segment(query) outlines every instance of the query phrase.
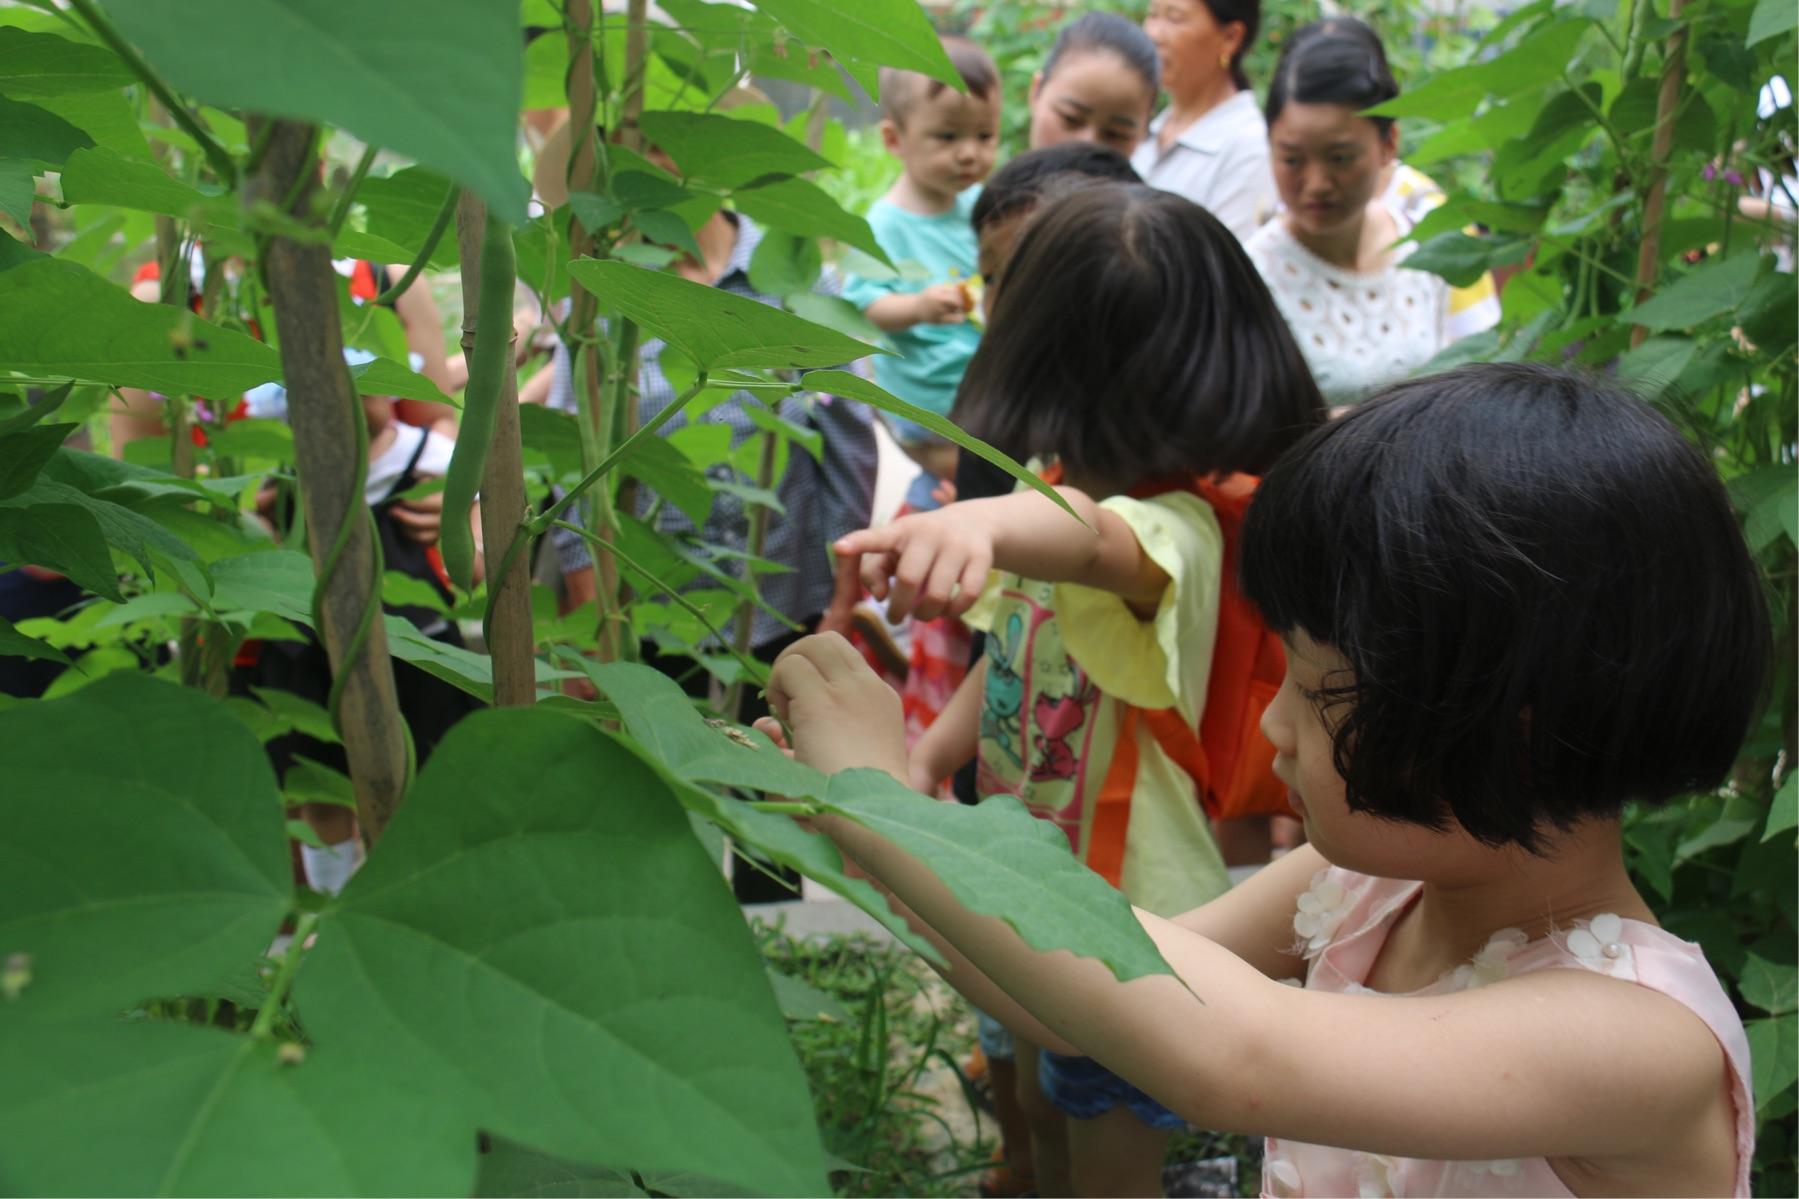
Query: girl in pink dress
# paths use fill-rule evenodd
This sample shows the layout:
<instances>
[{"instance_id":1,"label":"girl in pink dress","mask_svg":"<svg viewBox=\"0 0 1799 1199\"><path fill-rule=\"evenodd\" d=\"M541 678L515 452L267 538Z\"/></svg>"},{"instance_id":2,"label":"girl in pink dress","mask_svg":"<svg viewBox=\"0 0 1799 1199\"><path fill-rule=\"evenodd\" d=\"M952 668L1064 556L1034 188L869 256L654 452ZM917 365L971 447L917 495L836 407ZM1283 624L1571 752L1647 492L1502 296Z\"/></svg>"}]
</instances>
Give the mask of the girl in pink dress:
<instances>
[{"instance_id":1,"label":"girl in pink dress","mask_svg":"<svg viewBox=\"0 0 1799 1199\"><path fill-rule=\"evenodd\" d=\"M1625 871L1619 811L1627 800L1652 805L1721 783L1755 714L1770 643L1761 586L1716 470L1648 405L1595 379L1545 367L1476 365L1399 385L1307 438L1266 476L1243 531L1242 586L1287 644L1288 676L1262 721L1310 842L1211 903L1171 920L1137 913L1174 973L1119 983L1100 962L1032 950L1004 920L965 909L942 882L880 835L833 815L814 822L899 899L945 952L950 980L981 1007L1056 1052L1087 1054L1198 1126L1267 1135L1266 1193L1283 1196L1747 1194L1755 1117L1743 1027L1699 948L1662 930ZM777 661L769 691L802 760L826 771L871 766L907 777L895 699L839 638L810 638ZM1129 550L1075 524L1040 496L1020 496L1004 533L1006 555L1030 554L1038 577L1066 577ZM903 569L931 575L993 551L953 528L933 546L907 545Z\"/></svg>"}]
</instances>

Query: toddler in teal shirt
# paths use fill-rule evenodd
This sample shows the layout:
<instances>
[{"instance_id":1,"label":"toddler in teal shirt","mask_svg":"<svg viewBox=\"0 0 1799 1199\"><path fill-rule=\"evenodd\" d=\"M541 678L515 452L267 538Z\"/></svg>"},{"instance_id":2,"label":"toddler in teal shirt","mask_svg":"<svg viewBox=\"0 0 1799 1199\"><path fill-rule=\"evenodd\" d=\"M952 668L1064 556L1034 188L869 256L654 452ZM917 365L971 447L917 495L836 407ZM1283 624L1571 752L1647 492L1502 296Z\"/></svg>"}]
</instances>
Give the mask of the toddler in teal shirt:
<instances>
[{"instance_id":1,"label":"toddler in teal shirt","mask_svg":"<svg viewBox=\"0 0 1799 1199\"><path fill-rule=\"evenodd\" d=\"M975 300L966 284L976 277L976 240L969 217L981 183L994 165L999 127L999 80L989 55L964 38L945 37L942 44L966 85L966 95L919 73L885 69L880 78L883 144L904 164L900 178L867 215L873 233L902 274L897 278L874 280L850 275L842 293L876 325L891 334L898 356L875 359L876 382L900 398L936 414L947 415L980 335L967 318ZM915 506L930 506L928 494L936 480L954 477L955 447L916 423L889 417L889 425L901 447L931 475L907 499Z\"/></svg>"}]
</instances>

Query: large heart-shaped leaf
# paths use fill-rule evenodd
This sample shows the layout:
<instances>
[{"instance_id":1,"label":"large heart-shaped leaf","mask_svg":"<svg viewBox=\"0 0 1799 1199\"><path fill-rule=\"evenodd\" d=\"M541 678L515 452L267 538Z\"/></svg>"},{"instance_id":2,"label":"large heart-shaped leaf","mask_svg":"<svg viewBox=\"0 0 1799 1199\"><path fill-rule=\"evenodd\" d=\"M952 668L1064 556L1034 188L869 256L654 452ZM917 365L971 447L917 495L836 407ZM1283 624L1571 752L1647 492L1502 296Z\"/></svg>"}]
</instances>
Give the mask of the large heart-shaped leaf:
<instances>
[{"instance_id":1,"label":"large heart-shaped leaf","mask_svg":"<svg viewBox=\"0 0 1799 1199\"><path fill-rule=\"evenodd\" d=\"M10 621L0 616L0 656L16 656L58 662L68 666L70 660L59 650L43 641L19 632Z\"/></svg>"},{"instance_id":2,"label":"large heart-shaped leaf","mask_svg":"<svg viewBox=\"0 0 1799 1199\"><path fill-rule=\"evenodd\" d=\"M128 98L131 94L117 87L105 90L73 92L38 97L31 103L53 113L89 136L94 144L143 159L150 156L149 146L139 126L135 108Z\"/></svg>"},{"instance_id":3,"label":"large heart-shaped leaf","mask_svg":"<svg viewBox=\"0 0 1799 1199\"><path fill-rule=\"evenodd\" d=\"M508 223L522 222L527 191L515 154L515 123L521 95L523 54L515 6L484 0L388 0L372 5L356 0L108 0L106 7L122 30L179 90L214 104L337 125L365 141L411 157L474 189Z\"/></svg>"},{"instance_id":4,"label":"large heart-shaped leaf","mask_svg":"<svg viewBox=\"0 0 1799 1199\"><path fill-rule=\"evenodd\" d=\"M66 575L76 584L97 595L118 602L123 600L107 543L96 518L82 505L35 502L14 507L0 500L0 561L45 567Z\"/></svg>"},{"instance_id":5,"label":"large heart-shaped leaf","mask_svg":"<svg viewBox=\"0 0 1799 1199\"><path fill-rule=\"evenodd\" d=\"M404 256L394 261L408 261L421 248L452 184L440 174L421 167L409 167L387 176L367 178L358 193L358 200L365 206L368 232L403 248ZM459 257L455 235L442 236L428 261L436 270L456 267Z\"/></svg>"},{"instance_id":6,"label":"large heart-shaped leaf","mask_svg":"<svg viewBox=\"0 0 1799 1199\"><path fill-rule=\"evenodd\" d=\"M922 8L913 0L859 0L851 5L832 0L759 0L758 10L782 24L808 46L828 50L839 59L870 96L878 95L879 66L889 65L924 74L960 89L963 85Z\"/></svg>"},{"instance_id":7,"label":"large heart-shaped leaf","mask_svg":"<svg viewBox=\"0 0 1799 1199\"><path fill-rule=\"evenodd\" d=\"M402 1074L384 1069L380 1061L322 1047L309 1048L299 1062L283 1062L274 1043L180 1023L40 1022L0 1012L0 1073L10 1085L0 1090L0 1157L5 1160L4 1185L9 1193L116 1195L466 1195L475 1175L476 1141L464 1115Z\"/></svg>"},{"instance_id":8,"label":"large heart-shaped leaf","mask_svg":"<svg viewBox=\"0 0 1799 1199\"><path fill-rule=\"evenodd\" d=\"M581 260L570 264L570 274L601 299L601 305L619 311L642 326L650 335L662 338L704 369L725 366L760 367L833 366L884 351L754 300L674 276L610 260Z\"/></svg>"},{"instance_id":9,"label":"large heart-shaped leaf","mask_svg":"<svg viewBox=\"0 0 1799 1199\"><path fill-rule=\"evenodd\" d=\"M1654 330L1687 329L1734 310L1745 298L1760 269L1760 255L1751 252L1720 259L1708 259L1689 273L1662 288L1655 294L1623 315L1630 322Z\"/></svg>"},{"instance_id":10,"label":"large heart-shaped leaf","mask_svg":"<svg viewBox=\"0 0 1799 1199\"><path fill-rule=\"evenodd\" d=\"M39 473L58 450L63 440L80 426L72 424L39 424L15 433L0 437L0 499L7 499L29 488Z\"/></svg>"},{"instance_id":11,"label":"large heart-shaped leaf","mask_svg":"<svg viewBox=\"0 0 1799 1199\"><path fill-rule=\"evenodd\" d=\"M880 834L933 870L969 910L1004 918L1032 947L1044 951L1062 948L1102 961L1120 981L1172 972L1136 918L1126 898L1072 856L1066 838L1046 821L1035 818L1012 796L992 796L976 806L943 803L914 792L883 771L862 769L844 771L831 777L826 806Z\"/></svg>"},{"instance_id":12,"label":"large heart-shaped leaf","mask_svg":"<svg viewBox=\"0 0 1799 1199\"><path fill-rule=\"evenodd\" d=\"M793 798L823 798L828 782L823 774L790 760L760 734L728 733L709 725L674 681L654 669L631 663L597 664L581 660L595 687L615 703L630 735L683 784L676 795L693 812L725 830L746 847L782 865L796 869L860 907L916 951L934 960L941 960L935 948L912 931L866 880L846 876L841 856L827 839L802 829L788 817L760 811L713 789L717 784Z\"/></svg>"},{"instance_id":13,"label":"large heart-shaped leaf","mask_svg":"<svg viewBox=\"0 0 1799 1199\"><path fill-rule=\"evenodd\" d=\"M154 163L125 158L107 149L98 147L79 150L70 155L61 175L63 198L70 203L111 205L179 217L234 222L236 203L229 197L212 196L173 178Z\"/></svg>"},{"instance_id":14,"label":"large heart-shaped leaf","mask_svg":"<svg viewBox=\"0 0 1799 1199\"><path fill-rule=\"evenodd\" d=\"M118 90L137 81L121 60L109 50L96 45L72 41L57 35L0 25L0 91L16 100L34 101L40 98L75 93Z\"/></svg>"},{"instance_id":15,"label":"large heart-shaped leaf","mask_svg":"<svg viewBox=\"0 0 1799 1199\"><path fill-rule=\"evenodd\" d=\"M32 980L15 1002L18 1010L64 1017L110 1014L145 998L200 993L263 953L290 899L291 877L274 774L260 745L223 705L198 692L129 672L92 682L66 698L22 705L0 712L0 744L5 746L8 785L0 789L0 809L9 832L0 841L0 952L27 955Z\"/></svg>"},{"instance_id":16,"label":"large heart-shaped leaf","mask_svg":"<svg viewBox=\"0 0 1799 1199\"><path fill-rule=\"evenodd\" d=\"M4 502L8 507L44 503L66 503L84 507L94 515L111 546L134 559L146 574L153 574L156 556L166 560L192 559L196 556L186 544L154 522L128 493L118 493L104 498L92 495L60 481L60 477L71 472L68 466L76 453L64 449L57 452L39 477L25 493Z\"/></svg>"},{"instance_id":17,"label":"large heart-shaped leaf","mask_svg":"<svg viewBox=\"0 0 1799 1199\"><path fill-rule=\"evenodd\" d=\"M721 115L671 111L644 112L641 123L646 140L666 152L687 177L724 187L737 187L766 175L794 174L830 168L833 164L780 130L760 123Z\"/></svg>"},{"instance_id":18,"label":"large heart-shaped leaf","mask_svg":"<svg viewBox=\"0 0 1799 1199\"><path fill-rule=\"evenodd\" d=\"M690 1169L774 1194L823 1193L825 1185L811 1102L751 941L715 864L705 858L663 776L625 745L588 724L548 710L478 711L442 741L374 854L321 924L317 948L298 976L298 1001L309 1032L321 1044L383 1058L424 1090L477 1111L482 1128L560 1156L628 1169Z\"/></svg>"},{"instance_id":19,"label":"large heart-shaped leaf","mask_svg":"<svg viewBox=\"0 0 1799 1199\"><path fill-rule=\"evenodd\" d=\"M818 185L802 178L787 178L765 185L736 192L733 198L736 208L753 219L773 228L814 237L829 237L855 247L887 264L892 264L864 218L848 212Z\"/></svg>"},{"instance_id":20,"label":"large heart-shaped leaf","mask_svg":"<svg viewBox=\"0 0 1799 1199\"><path fill-rule=\"evenodd\" d=\"M0 95L0 146L4 146L8 155L38 162L53 167L60 166L74 151L93 145L92 139L83 131L56 114L40 107Z\"/></svg>"},{"instance_id":21,"label":"large heart-shaped leaf","mask_svg":"<svg viewBox=\"0 0 1799 1199\"><path fill-rule=\"evenodd\" d=\"M22 227L29 227L31 210L35 200L36 176L40 169L32 162L21 160L0 160L0 210Z\"/></svg>"},{"instance_id":22,"label":"large heart-shaped leaf","mask_svg":"<svg viewBox=\"0 0 1799 1199\"><path fill-rule=\"evenodd\" d=\"M75 263L38 256L0 272L0 361L17 371L79 378L118 386L140 387L170 394L234 395L281 376L281 365L276 350L242 333L210 324L172 306L139 302L119 287Z\"/></svg>"}]
</instances>

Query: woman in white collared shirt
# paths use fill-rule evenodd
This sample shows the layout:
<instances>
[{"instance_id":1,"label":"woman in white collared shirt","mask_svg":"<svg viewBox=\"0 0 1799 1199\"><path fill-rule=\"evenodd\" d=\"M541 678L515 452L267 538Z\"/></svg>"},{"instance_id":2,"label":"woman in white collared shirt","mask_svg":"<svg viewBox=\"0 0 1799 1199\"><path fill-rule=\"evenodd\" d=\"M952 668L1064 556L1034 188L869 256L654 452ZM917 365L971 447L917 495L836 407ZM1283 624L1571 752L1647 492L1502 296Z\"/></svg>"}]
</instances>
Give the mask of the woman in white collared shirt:
<instances>
[{"instance_id":1,"label":"woman in white collared shirt","mask_svg":"<svg viewBox=\"0 0 1799 1199\"><path fill-rule=\"evenodd\" d=\"M1259 0L1151 0L1143 28L1157 48L1168 105L1150 124L1149 135L1132 155L1132 165L1150 185L1181 194L1207 209L1244 241L1273 213L1276 204L1265 122L1241 64L1258 31L1260 16Z\"/></svg>"}]
</instances>

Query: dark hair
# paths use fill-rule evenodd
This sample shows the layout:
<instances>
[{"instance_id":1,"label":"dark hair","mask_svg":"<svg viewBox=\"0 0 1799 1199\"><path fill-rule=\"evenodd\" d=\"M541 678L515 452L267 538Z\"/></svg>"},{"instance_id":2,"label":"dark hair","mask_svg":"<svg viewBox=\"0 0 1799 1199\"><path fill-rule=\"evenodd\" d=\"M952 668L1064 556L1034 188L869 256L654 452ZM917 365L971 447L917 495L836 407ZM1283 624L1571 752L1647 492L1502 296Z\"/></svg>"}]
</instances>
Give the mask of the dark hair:
<instances>
[{"instance_id":1,"label":"dark hair","mask_svg":"<svg viewBox=\"0 0 1799 1199\"><path fill-rule=\"evenodd\" d=\"M882 115L899 123L920 97L934 98L949 86L940 80L915 72L885 66L880 72L878 81ZM1000 83L997 68L988 53L969 39L952 34L941 37L942 47L970 94L983 102L996 92Z\"/></svg>"},{"instance_id":2,"label":"dark hair","mask_svg":"<svg viewBox=\"0 0 1799 1199\"><path fill-rule=\"evenodd\" d=\"M1114 149L1089 142L1074 141L1027 151L1011 159L987 180L971 211L971 222L977 236L991 224L1033 209L1043 197L1046 186L1054 177L1068 175L1135 183L1142 180L1125 157Z\"/></svg>"},{"instance_id":3,"label":"dark hair","mask_svg":"<svg viewBox=\"0 0 1799 1199\"><path fill-rule=\"evenodd\" d=\"M1180 196L1139 184L1093 181L1048 197L1025 229L1004 274L989 326L963 377L955 414L968 430L1019 457L1058 457L1070 475L1125 487L1150 478L1262 470L1323 415L1322 401L1303 359L1263 282L1235 237L1205 209Z\"/></svg>"},{"instance_id":4,"label":"dark hair","mask_svg":"<svg viewBox=\"0 0 1799 1199\"><path fill-rule=\"evenodd\" d=\"M1260 0L1201 0L1219 26L1236 22L1244 25L1244 36L1230 63L1231 76L1238 91L1251 90L1251 84L1241 64L1258 36L1261 18Z\"/></svg>"},{"instance_id":5,"label":"dark hair","mask_svg":"<svg viewBox=\"0 0 1799 1199\"><path fill-rule=\"evenodd\" d=\"M1333 17L1310 23L1294 33L1280 54L1266 97L1263 115L1270 128L1287 103L1347 105L1359 111L1394 98L1400 93L1378 35L1368 25L1351 17ZM1392 117L1369 116L1384 137L1393 124Z\"/></svg>"},{"instance_id":6,"label":"dark hair","mask_svg":"<svg viewBox=\"0 0 1799 1199\"><path fill-rule=\"evenodd\" d=\"M1115 55L1147 84L1153 99L1160 87L1159 59L1154 45L1139 25L1115 13L1105 12L1090 12L1063 26L1041 68L1041 79L1048 82L1065 55L1103 52Z\"/></svg>"},{"instance_id":7,"label":"dark hair","mask_svg":"<svg viewBox=\"0 0 1799 1199\"><path fill-rule=\"evenodd\" d=\"M1586 818L1615 815L1627 799L1653 803L1717 784L1729 769L1758 706L1770 644L1764 595L1724 489L1712 465L1648 404L1613 386L1575 372L1528 364L1483 364L1399 384L1308 437L1265 478L1250 509L1242 536L1241 587L1277 632L1299 631L1339 652L1349 663L1342 680L1327 679L1323 703L1350 809L1439 830L1455 822L1483 844L1539 849L1545 824L1567 830Z\"/></svg>"}]
</instances>

